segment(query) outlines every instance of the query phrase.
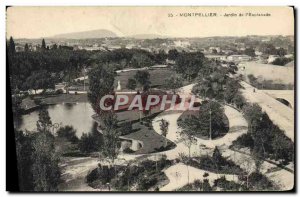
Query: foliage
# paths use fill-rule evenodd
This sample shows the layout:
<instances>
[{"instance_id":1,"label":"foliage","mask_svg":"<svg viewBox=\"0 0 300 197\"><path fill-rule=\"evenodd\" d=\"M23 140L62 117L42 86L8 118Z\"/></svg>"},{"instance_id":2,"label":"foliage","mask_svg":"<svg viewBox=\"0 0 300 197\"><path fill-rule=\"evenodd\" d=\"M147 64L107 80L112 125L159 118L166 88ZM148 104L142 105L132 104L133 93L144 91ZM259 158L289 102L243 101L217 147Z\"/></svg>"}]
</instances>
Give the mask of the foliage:
<instances>
[{"instance_id":1,"label":"foliage","mask_svg":"<svg viewBox=\"0 0 300 197\"><path fill-rule=\"evenodd\" d=\"M72 126L68 126L68 125L64 127L60 127L57 132L57 136L60 137L65 138L71 142L74 143L78 142L79 139L78 138L76 135L76 131Z\"/></svg>"},{"instance_id":2,"label":"foliage","mask_svg":"<svg viewBox=\"0 0 300 197\"><path fill-rule=\"evenodd\" d=\"M147 55L143 53L137 53L132 56L131 63L132 67L137 68L149 67L153 65L154 63L152 59Z\"/></svg>"},{"instance_id":3,"label":"foliage","mask_svg":"<svg viewBox=\"0 0 300 197\"><path fill-rule=\"evenodd\" d=\"M158 161L144 160L138 163L138 165L133 163L133 164L128 163L128 166L115 166L114 168L110 168L106 166L100 166L89 173L87 177L87 181L89 185L95 188L100 187L107 183L108 183L116 190L121 191L125 190L130 191L135 185L135 189L139 191L146 191L152 188L152 189L157 188L158 183L167 179L163 172L161 172L163 169L168 167L171 165L171 161L167 160L165 156L162 156Z\"/></svg>"},{"instance_id":4,"label":"foliage","mask_svg":"<svg viewBox=\"0 0 300 197\"><path fill-rule=\"evenodd\" d=\"M86 153L96 152L101 151L101 149L103 145L103 135L97 130L97 126L96 123L93 127L92 131L88 133L83 133L78 143L78 146L81 152Z\"/></svg>"},{"instance_id":5,"label":"foliage","mask_svg":"<svg viewBox=\"0 0 300 197\"><path fill-rule=\"evenodd\" d=\"M258 154L258 158L263 159L269 158L282 161L283 163L287 163L294 160L294 144L284 133L278 126L273 123L265 112L262 112L262 109L256 104L246 104L243 109L244 115L248 123L249 133L241 136L233 142L233 147L248 147L253 154Z\"/></svg>"},{"instance_id":6,"label":"foliage","mask_svg":"<svg viewBox=\"0 0 300 197\"><path fill-rule=\"evenodd\" d=\"M281 57L280 58L276 58L272 63L274 65L276 65L283 66L292 61L292 59L291 58Z\"/></svg>"},{"instance_id":7,"label":"foliage","mask_svg":"<svg viewBox=\"0 0 300 197\"><path fill-rule=\"evenodd\" d=\"M95 66L89 73L89 81L90 85L89 86L90 92L88 93L88 97L93 109L97 114L101 113L100 104L99 106L100 99L104 96L113 92L114 88L114 77L115 75L113 71L106 66L108 65L95 65Z\"/></svg>"},{"instance_id":8,"label":"foliage","mask_svg":"<svg viewBox=\"0 0 300 197\"><path fill-rule=\"evenodd\" d=\"M136 81L135 79L129 78L127 83L126 87L131 90L135 90L136 86L137 86Z\"/></svg>"},{"instance_id":9,"label":"foliage","mask_svg":"<svg viewBox=\"0 0 300 197\"><path fill-rule=\"evenodd\" d=\"M146 70L138 70L134 76L134 78L136 81L140 86L141 88L142 86L143 90L147 90L145 89L149 88L151 82L150 81L150 73Z\"/></svg>"},{"instance_id":10,"label":"foliage","mask_svg":"<svg viewBox=\"0 0 300 197\"><path fill-rule=\"evenodd\" d=\"M233 181L229 181L224 177L226 176L222 176L222 177L215 180L214 181L214 185L212 186L217 187L224 189L222 190L224 191L239 191L241 187L241 185Z\"/></svg>"},{"instance_id":11,"label":"foliage","mask_svg":"<svg viewBox=\"0 0 300 197\"><path fill-rule=\"evenodd\" d=\"M114 161L117 157L119 153L120 144L120 140L119 138L120 134L117 123L118 122L115 114L110 112L102 116L104 124L103 135L103 143L102 152L103 156L107 159L113 164L114 164Z\"/></svg>"},{"instance_id":12,"label":"foliage","mask_svg":"<svg viewBox=\"0 0 300 197\"><path fill-rule=\"evenodd\" d=\"M48 113L44 108L39 113L39 119L37 123L37 132L30 134L26 134L21 131L16 131L17 157L18 163L19 183L21 191L57 191L57 188L60 181L60 170L58 165L59 159L55 151L54 142L54 136L50 132L50 128L51 120Z\"/></svg>"},{"instance_id":13,"label":"foliage","mask_svg":"<svg viewBox=\"0 0 300 197\"><path fill-rule=\"evenodd\" d=\"M198 72L203 68L204 64L204 60L205 58L203 54L199 52L195 52L197 53L183 53L178 56L176 60L177 63L175 68L178 73L182 74L184 78L188 79L190 82L193 78L197 77Z\"/></svg>"},{"instance_id":14,"label":"foliage","mask_svg":"<svg viewBox=\"0 0 300 197\"><path fill-rule=\"evenodd\" d=\"M168 58L171 60L176 60L179 55L179 53L176 49L172 49L170 50L169 50L168 54Z\"/></svg>"},{"instance_id":15,"label":"foliage","mask_svg":"<svg viewBox=\"0 0 300 197\"><path fill-rule=\"evenodd\" d=\"M54 81L49 73L45 70L39 70L41 71L34 72L26 79L23 85L23 89L34 89L35 91L39 89L53 89L54 87Z\"/></svg>"},{"instance_id":16,"label":"foliage","mask_svg":"<svg viewBox=\"0 0 300 197\"><path fill-rule=\"evenodd\" d=\"M223 119L227 116L225 116L223 107L217 102L213 101L204 101L200 107L201 110L196 114L187 115L187 117L180 118L178 124L182 129L183 127L183 132L191 131L192 132L194 136L201 137L207 139L211 136L212 138L213 139L220 136L228 131L228 126L225 120ZM211 134L210 131L210 123L211 125Z\"/></svg>"},{"instance_id":17,"label":"foliage","mask_svg":"<svg viewBox=\"0 0 300 197\"><path fill-rule=\"evenodd\" d=\"M169 122L164 119L161 119L160 122L159 126L160 124L160 129L162 133L162 135L166 137L166 136L168 132Z\"/></svg>"},{"instance_id":18,"label":"foliage","mask_svg":"<svg viewBox=\"0 0 300 197\"><path fill-rule=\"evenodd\" d=\"M228 160L221 155L217 156L218 155L210 156L206 155L206 156L197 157L193 157L193 159L187 159L183 160L184 163L191 166L207 171L216 173L229 174L239 174L244 171L243 170L231 160Z\"/></svg>"},{"instance_id":19,"label":"foliage","mask_svg":"<svg viewBox=\"0 0 300 197\"><path fill-rule=\"evenodd\" d=\"M255 54L255 50L252 48L246 48L244 53L246 53L244 54L252 57L255 57L256 55Z\"/></svg>"},{"instance_id":20,"label":"foliage","mask_svg":"<svg viewBox=\"0 0 300 197\"><path fill-rule=\"evenodd\" d=\"M165 81L165 85L163 85L167 88L172 90L175 95L176 89L177 89L183 86L183 81L182 77L178 76L176 76L172 75L172 76L168 78Z\"/></svg>"},{"instance_id":21,"label":"foliage","mask_svg":"<svg viewBox=\"0 0 300 197\"><path fill-rule=\"evenodd\" d=\"M262 190L269 191L274 187L274 185L266 176L262 174L257 172L254 172L250 174L248 180L248 186L251 190L258 191L264 191Z\"/></svg>"}]
</instances>

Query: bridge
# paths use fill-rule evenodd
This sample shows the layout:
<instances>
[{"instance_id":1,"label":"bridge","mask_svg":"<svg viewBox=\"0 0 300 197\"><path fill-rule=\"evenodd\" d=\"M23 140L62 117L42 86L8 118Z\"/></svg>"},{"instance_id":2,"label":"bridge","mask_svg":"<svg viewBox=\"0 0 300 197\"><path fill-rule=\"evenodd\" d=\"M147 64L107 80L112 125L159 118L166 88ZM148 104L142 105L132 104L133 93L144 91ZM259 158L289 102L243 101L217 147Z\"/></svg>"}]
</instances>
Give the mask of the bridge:
<instances>
[{"instance_id":1,"label":"bridge","mask_svg":"<svg viewBox=\"0 0 300 197\"><path fill-rule=\"evenodd\" d=\"M287 101L294 107L294 94L291 93L292 90L281 90L286 92L282 92L275 90L258 90L246 82L242 81L241 84L244 89L240 90L245 98L246 98L248 102L257 103L268 115L273 122L275 124L286 133L284 134L294 142L294 110L290 107L275 99L281 98Z\"/></svg>"},{"instance_id":2,"label":"bridge","mask_svg":"<svg viewBox=\"0 0 300 197\"><path fill-rule=\"evenodd\" d=\"M289 106L294 109L294 90L261 90L265 93L269 95L279 101L288 106Z\"/></svg>"}]
</instances>

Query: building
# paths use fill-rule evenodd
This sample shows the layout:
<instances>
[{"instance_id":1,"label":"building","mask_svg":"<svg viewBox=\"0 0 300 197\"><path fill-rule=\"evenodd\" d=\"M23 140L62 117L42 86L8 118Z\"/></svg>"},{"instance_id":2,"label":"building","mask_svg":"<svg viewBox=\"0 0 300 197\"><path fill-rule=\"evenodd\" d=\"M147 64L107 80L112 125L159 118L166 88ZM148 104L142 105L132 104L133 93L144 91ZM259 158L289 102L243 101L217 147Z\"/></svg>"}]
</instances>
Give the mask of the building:
<instances>
[{"instance_id":1,"label":"building","mask_svg":"<svg viewBox=\"0 0 300 197\"><path fill-rule=\"evenodd\" d=\"M206 58L214 60L225 61L227 60L227 56L221 55L206 55Z\"/></svg>"},{"instance_id":2,"label":"building","mask_svg":"<svg viewBox=\"0 0 300 197\"><path fill-rule=\"evenodd\" d=\"M239 62L243 61L247 61L251 60L251 57L247 55L230 55L232 56L228 56L227 59L229 61Z\"/></svg>"},{"instance_id":3,"label":"building","mask_svg":"<svg viewBox=\"0 0 300 197\"><path fill-rule=\"evenodd\" d=\"M209 53L214 53L216 51L218 53L222 52L221 51L221 48L219 47L209 47Z\"/></svg>"}]
</instances>

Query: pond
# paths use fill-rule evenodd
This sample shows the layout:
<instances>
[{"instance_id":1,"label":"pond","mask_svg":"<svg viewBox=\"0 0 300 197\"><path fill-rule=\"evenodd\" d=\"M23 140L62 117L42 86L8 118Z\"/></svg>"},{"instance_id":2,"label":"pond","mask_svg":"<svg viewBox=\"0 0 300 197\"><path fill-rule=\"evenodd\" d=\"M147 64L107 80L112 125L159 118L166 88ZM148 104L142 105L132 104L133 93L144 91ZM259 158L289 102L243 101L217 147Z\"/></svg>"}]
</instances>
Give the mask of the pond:
<instances>
[{"instance_id":1,"label":"pond","mask_svg":"<svg viewBox=\"0 0 300 197\"><path fill-rule=\"evenodd\" d=\"M62 126L69 125L76 129L77 133L78 138L84 133L90 132L94 127L96 123L91 117L94 113L92 108L89 103L78 103L76 104L60 104L48 106L47 107L52 123L58 123ZM15 122L16 128L22 130L35 131L36 129L36 123L38 119L38 109L28 114L23 115L19 121Z\"/></svg>"}]
</instances>

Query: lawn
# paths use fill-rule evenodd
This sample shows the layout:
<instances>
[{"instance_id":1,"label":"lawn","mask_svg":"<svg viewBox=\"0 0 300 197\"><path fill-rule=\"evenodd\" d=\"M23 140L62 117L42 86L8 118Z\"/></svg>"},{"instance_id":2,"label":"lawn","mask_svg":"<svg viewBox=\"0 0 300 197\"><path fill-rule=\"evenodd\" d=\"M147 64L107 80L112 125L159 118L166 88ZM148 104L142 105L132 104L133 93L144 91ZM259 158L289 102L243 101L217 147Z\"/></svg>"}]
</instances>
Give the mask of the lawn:
<instances>
[{"instance_id":1,"label":"lawn","mask_svg":"<svg viewBox=\"0 0 300 197\"><path fill-rule=\"evenodd\" d=\"M88 99L86 94L77 94L79 95L71 94L57 94L59 95L54 95L43 97L40 98L42 104L53 104L70 103L87 102L88 102Z\"/></svg>"},{"instance_id":2,"label":"lawn","mask_svg":"<svg viewBox=\"0 0 300 197\"><path fill-rule=\"evenodd\" d=\"M166 69L155 69L151 70L151 69L148 70L150 74L151 87L156 88L154 87L159 88L164 84L166 77L169 77L173 75L176 75L176 72L173 70L169 68L164 68ZM122 90L123 91L131 91L126 88L127 83L129 78L133 78L137 71L130 71L126 72L118 73L118 74L115 79L115 83L114 87L117 87L117 84L119 80L120 82Z\"/></svg>"},{"instance_id":3,"label":"lawn","mask_svg":"<svg viewBox=\"0 0 300 197\"><path fill-rule=\"evenodd\" d=\"M246 62L240 64L238 73L247 76L250 74L255 75L253 76L258 77L267 80L273 80L274 83L290 84L294 84L294 74L295 70L294 67L283 66L279 66L268 64L264 64L253 62ZM245 68L245 69L242 68L246 67Z\"/></svg>"},{"instance_id":4,"label":"lawn","mask_svg":"<svg viewBox=\"0 0 300 197\"><path fill-rule=\"evenodd\" d=\"M176 145L172 142L166 138L160 135L156 132L153 129L151 123L148 124L144 123L142 124L138 122L132 125L132 128L134 132L127 135L122 136L119 138L125 139L129 139L142 141L143 145L140 149L133 153L134 154L147 154L157 152L165 151L174 148Z\"/></svg>"},{"instance_id":5,"label":"lawn","mask_svg":"<svg viewBox=\"0 0 300 197\"><path fill-rule=\"evenodd\" d=\"M222 120L224 124L224 128L221 129L214 132L213 130L212 134L213 133L212 139L216 139L221 138L227 134L229 130L229 121L226 115L224 113L223 115L223 120ZM197 116L199 112L200 111L193 111L190 110L183 112L183 114L179 117L178 122L180 126L180 121L182 121L182 120L190 117L191 116ZM210 138L207 136L205 136L200 133L196 133L195 136L202 139L208 140ZM201 111L200 112L201 114Z\"/></svg>"}]
</instances>

